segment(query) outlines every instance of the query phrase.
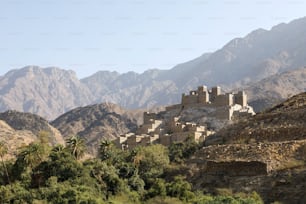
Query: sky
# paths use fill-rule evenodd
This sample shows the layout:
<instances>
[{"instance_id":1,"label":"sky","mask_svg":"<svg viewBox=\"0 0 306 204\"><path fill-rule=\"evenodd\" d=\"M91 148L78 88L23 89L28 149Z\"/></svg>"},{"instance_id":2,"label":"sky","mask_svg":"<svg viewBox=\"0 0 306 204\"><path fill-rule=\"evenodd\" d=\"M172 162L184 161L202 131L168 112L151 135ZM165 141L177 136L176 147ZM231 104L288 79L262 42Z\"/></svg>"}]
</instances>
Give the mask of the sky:
<instances>
[{"instance_id":1,"label":"sky","mask_svg":"<svg viewBox=\"0 0 306 204\"><path fill-rule=\"evenodd\" d=\"M260 28L268 29L282 22L288 23L292 20L306 16L306 1L300 0L225 0L99 0L0 0L0 76L11 70L30 65L37 65L43 67L58 67L69 70L74 70L79 78L89 76L100 70L116 71L120 73L131 71L141 73L149 69L169 69L180 63L188 61L208 52L213 52L221 48L232 39L238 37L243 37L253 30Z\"/></svg>"}]
</instances>

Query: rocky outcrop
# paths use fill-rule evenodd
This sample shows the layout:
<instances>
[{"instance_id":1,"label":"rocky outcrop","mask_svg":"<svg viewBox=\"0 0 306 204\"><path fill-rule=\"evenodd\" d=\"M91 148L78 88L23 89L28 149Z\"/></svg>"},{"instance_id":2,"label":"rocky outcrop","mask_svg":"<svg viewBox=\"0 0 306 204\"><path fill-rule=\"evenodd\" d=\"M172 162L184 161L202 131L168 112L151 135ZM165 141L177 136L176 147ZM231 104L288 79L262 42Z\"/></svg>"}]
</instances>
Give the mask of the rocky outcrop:
<instances>
[{"instance_id":1,"label":"rocky outcrop","mask_svg":"<svg viewBox=\"0 0 306 204\"><path fill-rule=\"evenodd\" d=\"M0 113L0 120L1 120L8 124L13 130L18 131L27 131L32 133L30 134L35 136L30 136L30 138L37 138L42 131L47 132L49 135L49 142L52 144L63 144L65 143L63 138L60 132L55 128L50 125L48 121L41 117L37 115L29 113L26 113L14 111L5 111L7 112ZM32 141L34 139L28 139Z\"/></svg>"},{"instance_id":2,"label":"rocky outcrop","mask_svg":"<svg viewBox=\"0 0 306 204\"><path fill-rule=\"evenodd\" d=\"M8 153L9 154L5 155L5 159L10 159L14 157L17 153L18 148L24 145L26 145L36 140L37 140L37 136L32 133L31 131L25 130L16 130L11 127L4 121L0 120L0 142L2 142L6 147L10 147L8 149Z\"/></svg>"},{"instance_id":3,"label":"rocky outcrop","mask_svg":"<svg viewBox=\"0 0 306 204\"><path fill-rule=\"evenodd\" d=\"M90 153L96 153L99 143L102 139L107 139L112 140L118 137L122 134L135 130L137 126L137 119L140 113L136 111L127 111L118 106L114 104L108 103L103 103L105 104L100 104L77 108L70 111L56 119L51 124L59 130L66 139L74 135L77 135L85 139L88 149Z\"/></svg>"}]
</instances>

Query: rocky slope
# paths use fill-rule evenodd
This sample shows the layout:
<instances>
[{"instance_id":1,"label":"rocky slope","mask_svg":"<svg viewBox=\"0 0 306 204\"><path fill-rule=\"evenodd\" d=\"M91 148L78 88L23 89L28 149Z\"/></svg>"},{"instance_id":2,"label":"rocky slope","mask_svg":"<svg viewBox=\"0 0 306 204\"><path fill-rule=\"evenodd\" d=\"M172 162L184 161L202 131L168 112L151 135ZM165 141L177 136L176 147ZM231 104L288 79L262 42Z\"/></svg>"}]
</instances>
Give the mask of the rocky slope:
<instances>
[{"instance_id":1,"label":"rocky slope","mask_svg":"<svg viewBox=\"0 0 306 204\"><path fill-rule=\"evenodd\" d=\"M253 83L270 76L275 75L274 83L265 83L261 86L255 85L249 88L250 96L258 110L267 106L267 104L273 103L280 97L285 97L305 89L303 77L298 77L291 81L284 82L286 74L284 76L283 85L278 86L276 77L282 77L276 74L295 69L306 65L306 59L303 55L306 51L306 18L301 18L286 24L277 25L270 30L259 29L242 38L235 38L222 48L213 53L205 54L188 62L180 64L169 70L148 70L141 74L131 72L120 74L115 72L101 71L86 78L79 80L72 71L67 71L56 68L48 68L44 69L32 66L17 70L13 70L0 78L0 112L10 109L38 114L49 119L53 119L69 110L81 106L104 102L111 102L127 108L145 108L160 105L179 103L180 95L201 84L209 86L220 85L228 87L227 91L233 88L243 86L249 83ZM278 88L273 92L264 93L273 89L276 84ZM282 89L284 85L295 88L289 89ZM274 79L267 78L267 82ZM256 92L260 92L258 97Z\"/></svg>"},{"instance_id":2,"label":"rocky slope","mask_svg":"<svg viewBox=\"0 0 306 204\"><path fill-rule=\"evenodd\" d=\"M3 142L8 148L8 153L7 158L12 158L16 155L19 148L30 143L38 140L39 134L43 131L50 134L48 134L49 143L52 145L57 144L66 144L60 132L49 124L48 121L36 115L28 113L23 113L15 111L8 111L6 112L0 113L0 142Z\"/></svg>"},{"instance_id":3,"label":"rocky slope","mask_svg":"<svg viewBox=\"0 0 306 204\"><path fill-rule=\"evenodd\" d=\"M31 135L34 135L34 137L31 136L30 138L37 138L37 137L42 131L50 133L49 134L49 142L52 144L65 144L65 143L61 134L57 129L50 125L48 121L41 117L40 116L29 113L25 113L14 111L5 111L7 112L0 113L0 120L4 122L10 126L10 128L16 131L24 131L31 132ZM25 139L28 136L24 136ZM33 139L28 139L31 140Z\"/></svg>"},{"instance_id":4,"label":"rocky slope","mask_svg":"<svg viewBox=\"0 0 306 204\"><path fill-rule=\"evenodd\" d=\"M232 125L226 127L217 133L216 137L219 137L219 142L224 143L250 143L257 142L280 141L306 139L306 92L299 94L294 96L282 103L278 105L273 108L266 111L258 114L247 120L244 120Z\"/></svg>"},{"instance_id":5,"label":"rocky slope","mask_svg":"<svg viewBox=\"0 0 306 204\"><path fill-rule=\"evenodd\" d=\"M137 126L137 119L139 119L143 112L135 111L127 111L118 106L114 104L107 103L100 104L77 108L70 111L56 119L51 124L59 130L66 139L74 135L77 135L85 139L88 149L90 153L95 153L98 147L99 143L102 139L114 139L122 134L135 130Z\"/></svg>"},{"instance_id":6,"label":"rocky slope","mask_svg":"<svg viewBox=\"0 0 306 204\"><path fill-rule=\"evenodd\" d=\"M306 93L302 93L292 97L284 102L247 120L242 120L219 131L206 142L204 147L197 152L188 162L188 166L189 180L194 183L194 187L210 193L214 193L221 189L236 192L250 192L255 191L261 194L267 204L277 201L284 203L303 203L305 200L304 187L306 183L305 177L306 173L306 123Z\"/></svg>"},{"instance_id":7,"label":"rocky slope","mask_svg":"<svg viewBox=\"0 0 306 204\"><path fill-rule=\"evenodd\" d=\"M6 155L6 159L13 158L15 154L16 155L18 148L24 145L26 145L36 140L37 140L37 136L32 133L31 131L27 130L16 130L9 126L5 121L1 120L0 121L0 142L4 143L8 147L8 154Z\"/></svg>"}]
</instances>

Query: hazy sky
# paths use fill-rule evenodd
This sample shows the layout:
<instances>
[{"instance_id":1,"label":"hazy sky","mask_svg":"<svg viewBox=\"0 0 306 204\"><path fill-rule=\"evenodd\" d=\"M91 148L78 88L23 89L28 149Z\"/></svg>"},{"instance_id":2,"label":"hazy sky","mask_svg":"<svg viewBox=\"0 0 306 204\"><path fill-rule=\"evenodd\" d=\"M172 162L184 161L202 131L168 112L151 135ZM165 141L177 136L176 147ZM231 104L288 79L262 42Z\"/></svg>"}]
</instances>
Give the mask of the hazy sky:
<instances>
[{"instance_id":1,"label":"hazy sky","mask_svg":"<svg viewBox=\"0 0 306 204\"><path fill-rule=\"evenodd\" d=\"M114 70L121 73L129 71L143 72L145 70L154 68L169 69L175 65L195 58L207 52L212 52L220 48L231 39L244 36L251 31L258 28L270 29L273 25L306 16L306 1L301 0L261 0L257 1L235 0L130 0L0 0L0 75L5 74L8 70L23 67L29 65L37 65L45 67L52 66L75 70L80 78L90 75L99 70Z\"/></svg>"}]
</instances>

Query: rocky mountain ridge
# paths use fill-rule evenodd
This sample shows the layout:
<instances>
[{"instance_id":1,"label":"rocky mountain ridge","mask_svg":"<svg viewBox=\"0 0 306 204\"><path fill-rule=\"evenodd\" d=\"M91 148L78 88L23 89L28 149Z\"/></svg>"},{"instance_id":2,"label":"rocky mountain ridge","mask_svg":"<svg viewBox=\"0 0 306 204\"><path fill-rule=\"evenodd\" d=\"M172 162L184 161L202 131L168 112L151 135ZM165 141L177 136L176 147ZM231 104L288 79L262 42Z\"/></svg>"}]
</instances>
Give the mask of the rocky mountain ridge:
<instances>
[{"instance_id":1,"label":"rocky mountain ridge","mask_svg":"<svg viewBox=\"0 0 306 204\"><path fill-rule=\"evenodd\" d=\"M250 85L245 88L245 91L250 99L249 104L253 107L256 112L266 109L283 101L292 96L302 92L306 92L306 67L301 68L273 75Z\"/></svg>"},{"instance_id":2,"label":"rocky mountain ridge","mask_svg":"<svg viewBox=\"0 0 306 204\"><path fill-rule=\"evenodd\" d=\"M74 72L52 67L44 69L36 66L31 66L11 71L0 78L0 111L13 110L38 114L49 119L53 119L74 108L104 102L112 102L126 108L146 108L161 105L167 105L179 102L181 94L200 84L204 84L208 86L220 85L226 87L228 91L237 87L242 87L250 83L254 83L268 77L293 70L306 65L306 60L304 56L306 44L306 18L301 18L286 24L281 24L274 27L269 31L261 29L252 32L243 38L234 39L220 49L213 53L204 54L196 59L178 65L169 70L148 70L141 74L130 72L122 74L106 71L102 71L80 80L76 76ZM255 97L257 90L248 85L251 99L253 94L259 110L263 108L262 103L269 104L271 99ZM298 85L295 90L274 89L275 93L271 97L277 95L284 97L306 89ZM297 81L288 81L289 86L293 88L295 84L304 84L304 80L300 77ZM274 88L273 84L262 88L261 94ZM265 93L261 96L269 96Z\"/></svg>"}]
</instances>

